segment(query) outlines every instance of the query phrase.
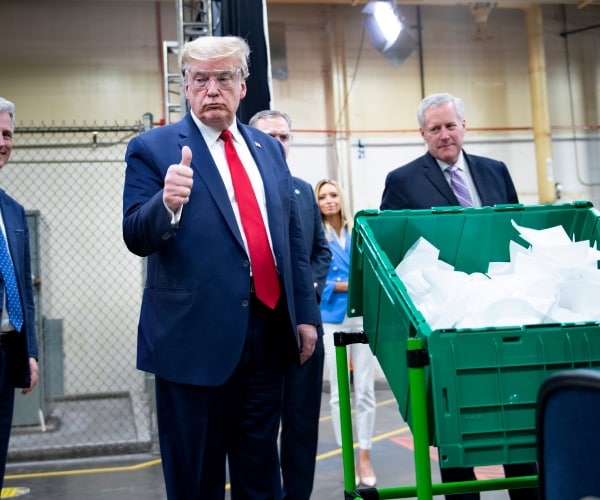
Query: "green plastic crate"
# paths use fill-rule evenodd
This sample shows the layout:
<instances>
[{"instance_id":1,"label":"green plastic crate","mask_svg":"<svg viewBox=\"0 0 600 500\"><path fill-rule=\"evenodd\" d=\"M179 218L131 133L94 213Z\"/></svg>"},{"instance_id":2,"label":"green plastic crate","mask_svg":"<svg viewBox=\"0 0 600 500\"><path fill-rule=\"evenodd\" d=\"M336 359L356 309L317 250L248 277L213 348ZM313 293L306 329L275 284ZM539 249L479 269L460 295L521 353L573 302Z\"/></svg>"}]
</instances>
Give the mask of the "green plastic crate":
<instances>
[{"instance_id":1,"label":"green plastic crate","mask_svg":"<svg viewBox=\"0 0 600 500\"><path fill-rule=\"evenodd\" d=\"M413 304L394 268L421 235L440 250L440 258L464 272L485 271L490 261L509 261L509 240L524 244L510 220L522 226L540 229L561 225L574 240L600 241L599 213L588 201L568 204L531 206L513 205L467 209L443 208L429 210L363 211L356 214L352 245L348 315L364 315L364 326L370 345L384 372L405 420L411 425L406 347L408 337L422 337L431 362L426 368L426 399L430 444L438 447L441 467L470 466L531 462L536 460L535 435L535 413L537 393L542 381L556 371L586 367L600 367L600 323L592 321L581 324L543 324L508 327L433 330Z\"/></svg>"}]
</instances>

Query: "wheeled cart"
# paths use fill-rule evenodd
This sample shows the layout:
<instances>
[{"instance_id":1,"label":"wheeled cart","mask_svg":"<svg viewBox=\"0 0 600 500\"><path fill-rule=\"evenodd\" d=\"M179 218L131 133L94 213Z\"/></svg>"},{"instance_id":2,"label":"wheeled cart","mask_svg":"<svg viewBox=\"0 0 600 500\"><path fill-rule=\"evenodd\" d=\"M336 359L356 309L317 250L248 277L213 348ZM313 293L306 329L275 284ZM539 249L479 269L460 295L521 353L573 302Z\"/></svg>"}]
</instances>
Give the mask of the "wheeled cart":
<instances>
[{"instance_id":1,"label":"wheeled cart","mask_svg":"<svg viewBox=\"0 0 600 500\"><path fill-rule=\"evenodd\" d=\"M509 261L509 240L523 244L512 224L538 229L561 225L573 240L597 244L600 239L599 214L589 202L532 206L514 205L468 209L446 208L428 210L364 211L356 214L352 245L348 311L349 316L363 316L364 332L337 332L335 336L341 419L345 498L408 498L431 499L433 495L530 487L537 485L537 476L432 484L429 457L429 445L438 447L440 467L467 467L536 462L535 414L538 389L551 373L568 369L600 367L600 323L596 321L570 324L541 324L480 328L433 330L413 304L404 285L395 272L395 267L418 238L422 236L440 250L440 259L465 272L486 272L489 262ZM348 370L345 346L357 342L368 343L378 360L398 403L401 414L413 432L416 485L393 488L368 488L355 490L353 448Z\"/></svg>"}]
</instances>

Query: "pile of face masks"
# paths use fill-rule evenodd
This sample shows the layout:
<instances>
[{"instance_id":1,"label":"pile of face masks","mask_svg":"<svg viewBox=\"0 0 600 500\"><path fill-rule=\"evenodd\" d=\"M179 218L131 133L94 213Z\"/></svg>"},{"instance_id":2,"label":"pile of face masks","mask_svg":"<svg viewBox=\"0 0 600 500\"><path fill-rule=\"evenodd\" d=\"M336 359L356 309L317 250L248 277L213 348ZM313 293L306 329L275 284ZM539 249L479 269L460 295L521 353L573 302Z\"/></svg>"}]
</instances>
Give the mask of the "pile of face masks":
<instances>
[{"instance_id":1,"label":"pile of face masks","mask_svg":"<svg viewBox=\"0 0 600 500\"><path fill-rule=\"evenodd\" d=\"M546 323L569 323L600 321L600 272L597 267L600 253L589 241L572 242L561 225L540 231L519 226L513 221L513 225L530 247L526 248L513 241L509 242L510 262L490 262L487 272L468 274L455 270L453 266L439 260L439 250L422 237L416 241L396 268L396 272L405 286L414 305L422 314L432 329L457 328L480 328L513 326Z\"/></svg>"}]
</instances>

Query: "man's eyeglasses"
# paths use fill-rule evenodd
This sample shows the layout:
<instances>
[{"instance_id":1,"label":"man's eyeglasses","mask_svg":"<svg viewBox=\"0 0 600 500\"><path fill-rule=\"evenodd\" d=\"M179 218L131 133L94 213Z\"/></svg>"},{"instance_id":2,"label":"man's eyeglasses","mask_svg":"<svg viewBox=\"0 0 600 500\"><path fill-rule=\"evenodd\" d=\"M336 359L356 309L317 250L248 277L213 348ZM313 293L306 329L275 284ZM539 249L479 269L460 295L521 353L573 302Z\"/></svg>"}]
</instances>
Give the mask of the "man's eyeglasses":
<instances>
[{"instance_id":1,"label":"man's eyeglasses","mask_svg":"<svg viewBox=\"0 0 600 500\"><path fill-rule=\"evenodd\" d=\"M192 73L190 76L189 83L191 88L196 91L205 90L208 86L211 79L214 79L219 88L225 90L231 89L239 80L241 72L240 67L233 70L212 71Z\"/></svg>"}]
</instances>

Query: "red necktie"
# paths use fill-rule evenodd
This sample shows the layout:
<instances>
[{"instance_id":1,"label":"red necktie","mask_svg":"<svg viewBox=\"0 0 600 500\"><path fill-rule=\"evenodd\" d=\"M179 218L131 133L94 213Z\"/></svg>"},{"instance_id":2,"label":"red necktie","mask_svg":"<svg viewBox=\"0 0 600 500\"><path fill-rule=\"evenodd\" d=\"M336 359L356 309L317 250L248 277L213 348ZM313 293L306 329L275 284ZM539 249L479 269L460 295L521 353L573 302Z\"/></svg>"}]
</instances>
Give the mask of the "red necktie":
<instances>
[{"instance_id":1,"label":"red necktie","mask_svg":"<svg viewBox=\"0 0 600 500\"><path fill-rule=\"evenodd\" d=\"M255 290L257 298L270 308L274 310L280 295L280 285L272 252L269 243L264 223L254 191L245 169L236 152L231 132L225 129L220 136L224 143L225 154L230 171L235 195L238 204L241 220L249 251Z\"/></svg>"}]
</instances>

